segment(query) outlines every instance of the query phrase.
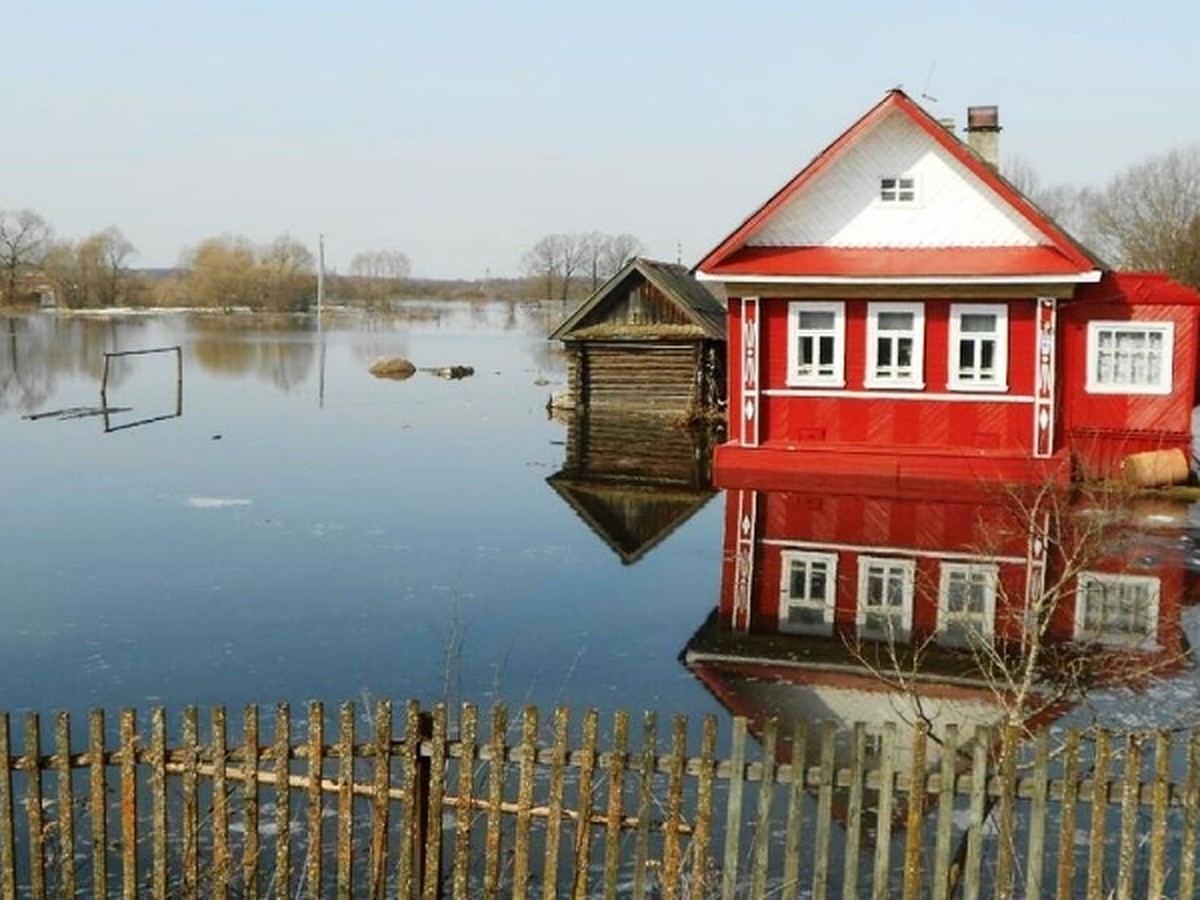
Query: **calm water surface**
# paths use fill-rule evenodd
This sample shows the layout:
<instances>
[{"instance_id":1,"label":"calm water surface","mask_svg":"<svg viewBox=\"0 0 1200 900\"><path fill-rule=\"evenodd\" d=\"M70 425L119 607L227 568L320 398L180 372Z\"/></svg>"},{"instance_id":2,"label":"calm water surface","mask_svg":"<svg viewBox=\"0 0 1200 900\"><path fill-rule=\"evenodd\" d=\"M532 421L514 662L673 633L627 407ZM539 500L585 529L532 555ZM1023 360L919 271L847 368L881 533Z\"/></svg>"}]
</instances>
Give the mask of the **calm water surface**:
<instances>
[{"instance_id":1,"label":"calm water surface","mask_svg":"<svg viewBox=\"0 0 1200 900\"><path fill-rule=\"evenodd\" d=\"M376 698L525 703L708 713L719 707L676 659L681 647L716 603L720 550L720 502L710 502L634 565L626 565L545 482L564 462L565 426L547 418L546 398L564 385L561 358L544 337L548 324L541 310L501 304L412 304L396 319L335 318L319 337L311 319L170 315L97 319L41 315L0 319L0 589L2 600L0 710L69 709L354 700ZM179 344L183 348L183 416L106 432L103 417L26 416L99 404L105 353ZM108 404L131 409L107 422L114 427L176 412L175 357L165 354L113 359ZM402 354L421 366L472 365L475 377L450 382L423 371L404 382L377 380L366 371L373 359Z\"/></svg>"}]
</instances>

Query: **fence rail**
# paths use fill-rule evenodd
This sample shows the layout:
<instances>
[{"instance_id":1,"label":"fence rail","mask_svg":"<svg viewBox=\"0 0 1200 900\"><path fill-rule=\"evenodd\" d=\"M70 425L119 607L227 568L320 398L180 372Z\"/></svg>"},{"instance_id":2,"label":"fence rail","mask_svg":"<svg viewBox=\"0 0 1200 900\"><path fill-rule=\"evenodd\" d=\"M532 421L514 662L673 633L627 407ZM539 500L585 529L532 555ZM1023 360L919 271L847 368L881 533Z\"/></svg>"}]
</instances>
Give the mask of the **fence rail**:
<instances>
[{"instance_id":1,"label":"fence rail","mask_svg":"<svg viewBox=\"0 0 1200 900\"><path fill-rule=\"evenodd\" d=\"M556 709L547 723L530 707L511 722L505 706L493 707L485 723L473 704L454 711L408 702L398 723L387 701L368 710L344 703L332 716L318 703L296 719L287 705L245 708L233 737L225 708L186 709L171 723L164 709L89 714L82 745L67 713L57 713L47 734L37 713L25 714L19 738L8 715L0 714L0 899L85 896L392 897L813 897L1195 897L1200 797L1200 733L1043 732L1026 741L1013 730L938 735L890 723L875 735L860 725L847 732L827 723L750 726L738 718L725 736L709 716L694 735L685 717L674 717L662 748L655 714L642 717L640 742L631 735L631 715L618 711L602 731L598 713Z\"/></svg>"}]
</instances>

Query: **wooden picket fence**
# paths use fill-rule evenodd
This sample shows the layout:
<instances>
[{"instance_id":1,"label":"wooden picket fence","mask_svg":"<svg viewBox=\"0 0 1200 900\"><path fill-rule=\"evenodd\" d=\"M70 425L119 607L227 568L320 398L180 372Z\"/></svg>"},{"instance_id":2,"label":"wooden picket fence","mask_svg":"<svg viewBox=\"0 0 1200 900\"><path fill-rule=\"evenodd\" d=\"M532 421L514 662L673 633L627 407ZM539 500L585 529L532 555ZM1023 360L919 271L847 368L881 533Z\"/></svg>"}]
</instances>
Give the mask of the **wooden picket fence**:
<instances>
[{"instance_id":1,"label":"wooden picket fence","mask_svg":"<svg viewBox=\"0 0 1200 900\"><path fill-rule=\"evenodd\" d=\"M319 703L294 720L288 705L246 708L236 737L219 706L203 717L192 707L170 722L165 711L90 713L85 743L77 744L69 715L59 712L45 735L38 714L25 714L19 741L8 715L0 715L0 900L53 897L486 897L785 898L1194 897L1200 812L1200 733L1068 731L1022 739L1015 732L960 734L952 726L935 741L922 729L890 724L874 737L861 725L847 732L825 724L734 721L728 735L708 716L693 735L685 717L674 717L663 749L654 714L643 717L640 743L632 738L630 714L615 712L602 741L600 716L557 709L548 724L530 707L514 723L500 704L482 724L476 707L422 709L410 701L395 728L389 702L366 710L345 703L332 718Z\"/></svg>"}]
</instances>

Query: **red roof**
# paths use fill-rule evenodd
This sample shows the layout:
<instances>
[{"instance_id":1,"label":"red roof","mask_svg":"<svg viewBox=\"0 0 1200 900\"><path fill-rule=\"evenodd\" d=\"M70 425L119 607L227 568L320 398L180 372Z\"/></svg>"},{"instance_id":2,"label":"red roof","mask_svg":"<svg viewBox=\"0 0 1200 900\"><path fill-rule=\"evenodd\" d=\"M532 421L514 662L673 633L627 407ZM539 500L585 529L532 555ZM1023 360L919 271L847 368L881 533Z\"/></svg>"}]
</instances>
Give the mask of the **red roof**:
<instances>
[{"instance_id":1,"label":"red roof","mask_svg":"<svg viewBox=\"0 0 1200 900\"><path fill-rule=\"evenodd\" d=\"M1153 272L1106 272L1098 283L1082 286L1075 295L1078 302L1107 302L1116 301L1152 305L1200 305L1200 292L1161 273Z\"/></svg>"},{"instance_id":2,"label":"red roof","mask_svg":"<svg viewBox=\"0 0 1200 900\"><path fill-rule=\"evenodd\" d=\"M1049 246L1010 247L890 248L886 252L865 248L835 248L820 246L792 247L755 247L737 249L709 271L723 276L810 277L846 278L884 277L1027 276L1063 276L1080 273L1079 264L1057 248Z\"/></svg>"},{"instance_id":3,"label":"red roof","mask_svg":"<svg viewBox=\"0 0 1200 900\"><path fill-rule=\"evenodd\" d=\"M743 275L804 276L826 274L846 276L944 275L1031 275L1081 273L1101 267L1088 253L1014 187L903 92L897 89L891 91L701 260L696 269L709 275ZM993 191L1045 239L1046 245L1033 248L949 248L927 251L887 249L829 251L824 248L783 248L747 247L747 241L788 200L893 111L900 111ZM836 253L838 258L808 255L808 250ZM901 255L910 261L886 262L883 256ZM933 270L908 270L927 261ZM908 254L933 253L929 261ZM871 267L882 267L885 271L871 271Z\"/></svg>"}]
</instances>

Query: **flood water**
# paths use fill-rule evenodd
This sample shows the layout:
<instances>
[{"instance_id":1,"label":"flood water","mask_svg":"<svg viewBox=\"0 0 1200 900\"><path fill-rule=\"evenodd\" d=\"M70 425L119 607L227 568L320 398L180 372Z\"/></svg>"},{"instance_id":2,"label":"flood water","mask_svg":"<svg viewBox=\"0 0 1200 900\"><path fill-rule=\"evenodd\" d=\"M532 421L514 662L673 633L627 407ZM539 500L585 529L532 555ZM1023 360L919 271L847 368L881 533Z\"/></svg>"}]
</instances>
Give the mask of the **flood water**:
<instances>
[{"instance_id":1,"label":"flood water","mask_svg":"<svg viewBox=\"0 0 1200 900\"><path fill-rule=\"evenodd\" d=\"M331 313L320 330L312 317L176 314L92 317L43 314L0 318L0 660L0 711L225 705L392 700L585 708L729 716L732 693L710 689L681 662L681 653L713 611L721 594L724 498L706 484L708 452L669 431L650 435L625 422L607 431L594 421L583 437L546 412L548 398L565 387L562 354L545 336L562 314L536 305L462 302L407 303L391 316ZM1075 718L1133 726L1191 723L1200 686L1190 648L1200 639L1200 613L1188 602L1176 607L1186 648L1170 679L1092 696ZM1146 553L1200 569L1193 514L1179 528L1154 538ZM422 368L405 381L377 379L367 371L374 360L404 355ZM107 354L180 346L182 385L175 352L109 357L106 417L99 415ZM450 381L425 368L472 365L473 376ZM628 483L651 475L657 486Z\"/></svg>"},{"instance_id":2,"label":"flood water","mask_svg":"<svg viewBox=\"0 0 1200 900\"><path fill-rule=\"evenodd\" d=\"M1 318L0 379L0 589L2 597L0 708L7 711L323 701L402 699L521 703L704 714L719 708L677 659L680 649L716 603L721 543L719 502L703 504L631 563L547 483L563 465L567 428L547 415L547 398L564 385L560 351L545 340L550 314L534 305L411 303L393 318L332 315L319 335L312 319L180 314L103 318L38 315ZM376 379L367 372L374 359L401 354L422 367L473 365L474 376L450 381L421 370L404 382ZM179 417L174 353L111 358L107 394L110 417L83 414L98 407L106 354L174 345L182 347L182 413Z\"/></svg>"}]
</instances>

